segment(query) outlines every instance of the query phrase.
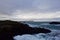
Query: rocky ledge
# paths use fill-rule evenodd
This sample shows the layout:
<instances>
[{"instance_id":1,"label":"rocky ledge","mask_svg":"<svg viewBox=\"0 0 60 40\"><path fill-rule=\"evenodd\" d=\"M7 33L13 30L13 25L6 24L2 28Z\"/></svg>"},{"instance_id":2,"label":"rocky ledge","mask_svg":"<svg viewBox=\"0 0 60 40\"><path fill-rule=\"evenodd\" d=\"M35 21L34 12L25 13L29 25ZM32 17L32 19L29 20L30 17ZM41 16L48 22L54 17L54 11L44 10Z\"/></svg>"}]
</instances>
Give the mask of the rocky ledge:
<instances>
[{"instance_id":1,"label":"rocky ledge","mask_svg":"<svg viewBox=\"0 0 60 40\"><path fill-rule=\"evenodd\" d=\"M0 40L14 40L13 37L14 36L18 35L31 34L32 35L33 34L44 33L48 33L52 32L48 29L40 28L33 28L26 24L24 24L20 22L8 20L3 20L5 21L0 21Z\"/></svg>"}]
</instances>

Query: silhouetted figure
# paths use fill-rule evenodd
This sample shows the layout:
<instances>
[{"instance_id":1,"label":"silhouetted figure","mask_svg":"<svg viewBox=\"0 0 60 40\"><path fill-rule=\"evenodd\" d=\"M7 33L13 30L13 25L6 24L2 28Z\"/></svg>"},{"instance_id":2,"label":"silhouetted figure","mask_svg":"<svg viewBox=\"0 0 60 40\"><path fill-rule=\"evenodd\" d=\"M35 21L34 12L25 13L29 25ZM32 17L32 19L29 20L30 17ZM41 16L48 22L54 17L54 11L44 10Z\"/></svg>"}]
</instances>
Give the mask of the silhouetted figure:
<instances>
[{"instance_id":1,"label":"silhouetted figure","mask_svg":"<svg viewBox=\"0 0 60 40\"><path fill-rule=\"evenodd\" d=\"M29 27L29 25L18 22L14 21L4 20L6 21L0 21L0 40L14 40L13 37L17 35L29 34L33 35L32 34L45 33L50 33L51 31L47 29L41 28L35 28Z\"/></svg>"}]
</instances>

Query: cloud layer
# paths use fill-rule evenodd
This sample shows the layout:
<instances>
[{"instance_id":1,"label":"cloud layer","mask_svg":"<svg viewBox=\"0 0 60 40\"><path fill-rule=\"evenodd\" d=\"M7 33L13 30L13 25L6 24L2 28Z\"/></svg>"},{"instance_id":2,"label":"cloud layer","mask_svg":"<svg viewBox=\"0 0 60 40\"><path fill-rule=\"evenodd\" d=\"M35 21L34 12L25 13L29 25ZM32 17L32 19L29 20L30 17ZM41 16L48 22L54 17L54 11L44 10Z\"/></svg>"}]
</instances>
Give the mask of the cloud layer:
<instances>
[{"instance_id":1,"label":"cloud layer","mask_svg":"<svg viewBox=\"0 0 60 40\"><path fill-rule=\"evenodd\" d=\"M19 20L24 19L32 20L30 19L44 19L49 18L47 19L52 18L59 18L60 16L60 7L59 3L60 5L60 0L0 0L0 14L3 14L1 15L6 17L1 17L0 18L12 19L16 20L15 19ZM7 15L8 16L6 16L6 15Z\"/></svg>"}]
</instances>

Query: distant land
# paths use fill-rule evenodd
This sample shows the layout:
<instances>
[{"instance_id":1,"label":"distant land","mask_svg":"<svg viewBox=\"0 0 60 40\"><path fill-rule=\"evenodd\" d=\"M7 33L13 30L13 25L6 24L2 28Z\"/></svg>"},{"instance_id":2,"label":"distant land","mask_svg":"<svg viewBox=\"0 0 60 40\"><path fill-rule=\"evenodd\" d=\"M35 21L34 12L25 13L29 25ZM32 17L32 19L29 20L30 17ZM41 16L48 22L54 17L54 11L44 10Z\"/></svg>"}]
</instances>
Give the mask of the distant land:
<instances>
[{"instance_id":1,"label":"distant land","mask_svg":"<svg viewBox=\"0 0 60 40\"><path fill-rule=\"evenodd\" d=\"M40 22L50 22L55 21L56 22L60 22L60 18L50 18L38 19L26 19L20 18L22 19L18 18L1 18L0 20L8 20L19 21L29 21Z\"/></svg>"}]
</instances>

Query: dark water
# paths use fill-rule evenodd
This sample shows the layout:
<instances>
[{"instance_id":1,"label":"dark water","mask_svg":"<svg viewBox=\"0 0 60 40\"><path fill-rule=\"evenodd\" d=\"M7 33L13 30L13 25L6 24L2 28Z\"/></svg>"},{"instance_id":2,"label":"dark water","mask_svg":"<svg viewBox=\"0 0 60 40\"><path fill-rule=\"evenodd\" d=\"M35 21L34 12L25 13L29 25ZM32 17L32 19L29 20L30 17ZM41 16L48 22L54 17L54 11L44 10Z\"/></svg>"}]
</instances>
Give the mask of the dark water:
<instances>
[{"instance_id":1,"label":"dark water","mask_svg":"<svg viewBox=\"0 0 60 40\"><path fill-rule=\"evenodd\" d=\"M39 27L52 29L60 30L60 24L48 24L51 22L26 22L26 24L30 25L32 27Z\"/></svg>"},{"instance_id":2,"label":"dark water","mask_svg":"<svg viewBox=\"0 0 60 40\"><path fill-rule=\"evenodd\" d=\"M60 24L54 25L56 24L52 24L52 25L48 23L50 22L22 22L26 24L27 24L32 27L36 27L47 28L51 30L53 32L49 33L46 34L42 33L41 33L34 35L28 35L28 34L20 36L20 35L14 37L14 39L19 40L60 40Z\"/></svg>"}]
</instances>

